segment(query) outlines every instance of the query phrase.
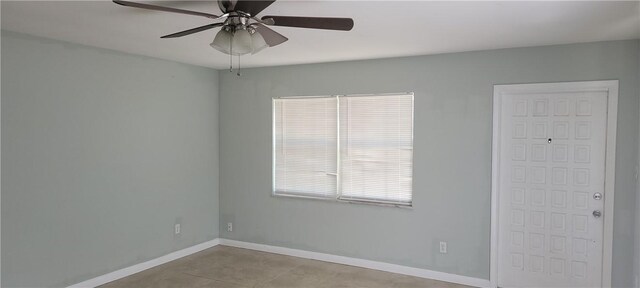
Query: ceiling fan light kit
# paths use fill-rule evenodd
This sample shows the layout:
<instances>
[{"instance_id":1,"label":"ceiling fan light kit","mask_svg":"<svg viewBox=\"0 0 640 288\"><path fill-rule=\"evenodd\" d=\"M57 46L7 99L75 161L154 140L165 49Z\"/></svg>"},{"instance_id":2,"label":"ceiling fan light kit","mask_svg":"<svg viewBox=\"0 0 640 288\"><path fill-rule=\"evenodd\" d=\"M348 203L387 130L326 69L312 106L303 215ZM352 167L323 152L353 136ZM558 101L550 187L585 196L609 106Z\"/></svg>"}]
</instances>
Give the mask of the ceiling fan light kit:
<instances>
[{"instance_id":1,"label":"ceiling fan light kit","mask_svg":"<svg viewBox=\"0 0 640 288\"><path fill-rule=\"evenodd\" d=\"M251 53L251 54L255 54L268 46L263 37L254 28L248 27L244 29L237 29L235 31L228 27L223 27L216 35L210 46L217 50L226 54L239 56Z\"/></svg>"},{"instance_id":2,"label":"ceiling fan light kit","mask_svg":"<svg viewBox=\"0 0 640 288\"><path fill-rule=\"evenodd\" d=\"M176 38L212 29L217 27L221 27L210 46L223 53L237 56L256 53L267 47L273 47L286 41L289 39L266 26L278 26L304 28L333 30L350 31L354 24L351 18L308 17L286 16L264 16L259 19L256 15L276 1L274 0L217 0L218 5L223 14L219 16L214 14L134 2L118 0L112 0L117 4L130 7L204 17L213 20L225 20L220 23L214 23L163 36L160 38Z\"/></svg>"}]
</instances>

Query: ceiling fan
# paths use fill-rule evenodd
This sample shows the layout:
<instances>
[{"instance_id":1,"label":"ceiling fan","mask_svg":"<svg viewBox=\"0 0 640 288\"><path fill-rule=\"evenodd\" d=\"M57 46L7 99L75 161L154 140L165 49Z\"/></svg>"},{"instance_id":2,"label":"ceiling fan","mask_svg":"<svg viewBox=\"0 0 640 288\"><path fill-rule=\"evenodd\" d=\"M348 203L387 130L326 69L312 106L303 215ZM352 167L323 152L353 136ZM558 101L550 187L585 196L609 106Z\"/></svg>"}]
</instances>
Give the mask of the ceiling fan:
<instances>
[{"instance_id":1,"label":"ceiling fan","mask_svg":"<svg viewBox=\"0 0 640 288\"><path fill-rule=\"evenodd\" d=\"M184 14L209 18L209 19L222 21L166 35L160 38L176 38L219 27L221 28L210 45L221 52L231 55L237 55L254 54L267 47L271 47L281 44L289 39L266 26L280 26L305 28L350 31L353 27L354 23L351 18L306 17L290 16L269 16L256 17L260 12L275 2L275 0L261 0L257 1L247 0L217 0L218 5L223 14L217 15L201 12L120 0L113 0L114 3L125 6L159 11Z\"/></svg>"}]
</instances>

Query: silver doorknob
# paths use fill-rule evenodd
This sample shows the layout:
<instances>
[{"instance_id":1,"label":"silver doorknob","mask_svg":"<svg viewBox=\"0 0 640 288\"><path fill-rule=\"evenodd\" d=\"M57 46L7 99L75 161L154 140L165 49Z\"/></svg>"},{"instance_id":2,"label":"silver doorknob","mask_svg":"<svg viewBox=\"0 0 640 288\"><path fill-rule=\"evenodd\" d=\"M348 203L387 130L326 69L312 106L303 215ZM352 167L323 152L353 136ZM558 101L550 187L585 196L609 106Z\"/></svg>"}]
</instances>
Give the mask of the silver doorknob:
<instances>
[{"instance_id":1,"label":"silver doorknob","mask_svg":"<svg viewBox=\"0 0 640 288\"><path fill-rule=\"evenodd\" d=\"M594 194L593 197L595 200L601 200L602 198L602 194L598 192Z\"/></svg>"},{"instance_id":2,"label":"silver doorknob","mask_svg":"<svg viewBox=\"0 0 640 288\"><path fill-rule=\"evenodd\" d=\"M602 211L596 210L594 211L593 211L592 215L596 218L597 218L601 217L602 213L600 212Z\"/></svg>"}]
</instances>

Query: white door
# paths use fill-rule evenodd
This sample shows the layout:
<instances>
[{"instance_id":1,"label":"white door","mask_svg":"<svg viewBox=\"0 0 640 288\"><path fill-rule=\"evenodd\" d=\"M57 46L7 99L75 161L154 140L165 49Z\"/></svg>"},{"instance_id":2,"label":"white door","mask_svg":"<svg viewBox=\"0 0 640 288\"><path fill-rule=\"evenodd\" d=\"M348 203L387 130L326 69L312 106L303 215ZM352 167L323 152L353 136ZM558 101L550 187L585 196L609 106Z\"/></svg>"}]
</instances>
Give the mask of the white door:
<instances>
[{"instance_id":1,"label":"white door","mask_svg":"<svg viewBox=\"0 0 640 288\"><path fill-rule=\"evenodd\" d=\"M603 274L603 238L604 216L614 211L605 211L605 170L607 135L608 91L584 89L555 89L553 84L544 89L513 89L500 95L499 122L498 150L497 189L497 251L497 286L502 287L601 287Z\"/></svg>"}]
</instances>

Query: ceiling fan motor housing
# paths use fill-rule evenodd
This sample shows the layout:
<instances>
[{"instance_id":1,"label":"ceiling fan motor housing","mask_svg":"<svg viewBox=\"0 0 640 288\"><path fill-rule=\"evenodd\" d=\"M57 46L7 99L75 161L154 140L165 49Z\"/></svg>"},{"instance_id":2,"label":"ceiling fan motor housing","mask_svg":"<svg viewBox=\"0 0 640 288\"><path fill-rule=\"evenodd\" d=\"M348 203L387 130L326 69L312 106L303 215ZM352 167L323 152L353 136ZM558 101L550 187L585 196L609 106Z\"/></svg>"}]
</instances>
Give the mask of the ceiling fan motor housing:
<instances>
[{"instance_id":1,"label":"ceiling fan motor housing","mask_svg":"<svg viewBox=\"0 0 640 288\"><path fill-rule=\"evenodd\" d=\"M227 27L232 27L234 31L235 30L244 29L249 25L249 22L250 18L244 15L242 15L236 12L230 12L227 14L229 14L227 18L224 22L224 26Z\"/></svg>"}]
</instances>

